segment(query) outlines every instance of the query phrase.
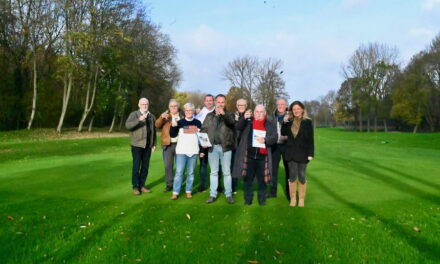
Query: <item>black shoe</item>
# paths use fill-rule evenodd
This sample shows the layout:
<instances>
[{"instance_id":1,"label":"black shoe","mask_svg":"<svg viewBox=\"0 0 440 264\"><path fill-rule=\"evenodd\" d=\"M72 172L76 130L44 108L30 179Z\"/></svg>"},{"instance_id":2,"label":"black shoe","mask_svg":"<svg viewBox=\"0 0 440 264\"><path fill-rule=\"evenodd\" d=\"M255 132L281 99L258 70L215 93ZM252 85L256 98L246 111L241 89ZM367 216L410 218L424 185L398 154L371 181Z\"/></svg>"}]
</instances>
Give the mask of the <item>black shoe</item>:
<instances>
[{"instance_id":1,"label":"black shoe","mask_svg":"<svg viewBox=\"0 0 440 264\"><path fill-rule=\"evenodd\" d=\"M198 188L197 192L201 193L206 192L206 189L204 188Z\"/></svg>"},{"instance_id":2,"label":"black shoe","mask_svg":"<svg viewBox=\"0 0 440 264\"><path fill-rule=\"evenodd\" d=\"M210 203L212 203L216 201L216 197L211 197L205 202L209 204Z\"/></svg>"},{"instance_id":3,"label":"black shoe","mask_svg":"<svg viewBox=\"0 0 440 264\"><path fill-rule=\"evenodd\" d=\"M172 191L172 187L171 186L167 186L164 190L164 192L168 192Z\"/></svg>"},{"instance_id":4,"label":"black shoe","mask_svg":"<svg viewBox=\"0 0 440 264\"><path fill-rule=\"evenodd\" d=\"M265 200L264 202L259 202L260 207L261 206L265 206L266 204Z\"/></svg>"},{"instance_id":5,"label":"black shoe","mask_svg":"<svg viewBox=\"0 0 440 264\"><path fill-rule=\"evenodd\" d=\"M252 205L252 201L246 201L245 200L244 205L248 205L248 206Z\"/></svg>"},{"instance_id":6,"label":"black shoe","mask_svg":"<svg viewBox=\"0 0 440 264\"><path fill-rule=\"evenodd\" d=\"M232 196L228 197L227 198L227 202L230 204L236 203L235 202L232 197Z\"/></svg>"},{"instance_id":7,"label":"black shoe","mask_svg":"<svg viewBox=\"0 0 440 264\"><path fill-rule=\"evenodd\" d=\"M266 196L266 198L275 198L278 196L275 194L268 193Z\"/></svg>"}]
</instances>

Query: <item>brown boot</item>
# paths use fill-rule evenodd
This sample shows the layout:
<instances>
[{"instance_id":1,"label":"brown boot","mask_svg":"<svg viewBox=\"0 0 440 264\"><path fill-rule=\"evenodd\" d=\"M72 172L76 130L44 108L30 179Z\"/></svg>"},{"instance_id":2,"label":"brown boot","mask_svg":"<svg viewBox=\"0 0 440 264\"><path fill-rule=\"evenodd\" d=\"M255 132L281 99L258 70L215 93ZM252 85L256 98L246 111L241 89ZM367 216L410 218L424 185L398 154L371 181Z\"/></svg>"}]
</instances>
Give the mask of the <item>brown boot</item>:
<instances>
[{"instance_id":1,"label":"brown boot","mask_svg":"<svg viewBox=\"0 0 440 264\"><path fill-rule=\"evenodd\" d=\"M151 190L148 189L144 187L142 187L140 191L143 193L151 193Z\"/></svg>"},{"instance_id":2,"label":"brown boot","mask_svg":"<svg viewBox=\"0 0 440 264\"><path fill-rule=\"evenodd\" d=\"M296 206L296 196L297 182L290 182L290 181L288 182L289 186L290 203L291 208Z\"/></svg>"},{"instance_id":3,"label":"brown boot","mask_svg":"<svg viewBox=\"0 0 440 264\"><path fill-rule=\"evenodd\" d=\"M304 199L305 199L307 183L303 184L299 184L299 198L298 207L304 207Z\"/></svg>"}]
</instances>

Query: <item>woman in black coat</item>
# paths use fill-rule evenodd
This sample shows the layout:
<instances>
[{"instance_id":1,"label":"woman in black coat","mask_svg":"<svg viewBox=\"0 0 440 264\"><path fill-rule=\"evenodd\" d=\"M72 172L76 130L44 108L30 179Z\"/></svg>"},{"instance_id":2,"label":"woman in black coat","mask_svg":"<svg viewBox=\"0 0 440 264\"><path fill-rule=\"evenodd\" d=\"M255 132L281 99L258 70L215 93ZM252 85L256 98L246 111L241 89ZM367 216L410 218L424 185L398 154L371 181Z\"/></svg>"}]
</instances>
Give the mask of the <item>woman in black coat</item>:
<instances>
[{"instance_id":1,"label":"woman in black coat","mask_svg":"<svg viewBox=\"0 0 440 264\"><path fill-rule=\"evenodd\" d=\"M299 200L298 205L300 207L304 207L304 202L307 184L306 181L306 168L309 161L313 159L314 155L314 134L312 121L307 116L304 111L305 107L300 101L294 101L289 107L289 114L284 117L281 134L288 137L286 148L285 158L288 162L289 174L289 191L291 199L290 206L296 206L296 197L297 181L299 181L298 196Z\"/></svg>"}]
</instances>

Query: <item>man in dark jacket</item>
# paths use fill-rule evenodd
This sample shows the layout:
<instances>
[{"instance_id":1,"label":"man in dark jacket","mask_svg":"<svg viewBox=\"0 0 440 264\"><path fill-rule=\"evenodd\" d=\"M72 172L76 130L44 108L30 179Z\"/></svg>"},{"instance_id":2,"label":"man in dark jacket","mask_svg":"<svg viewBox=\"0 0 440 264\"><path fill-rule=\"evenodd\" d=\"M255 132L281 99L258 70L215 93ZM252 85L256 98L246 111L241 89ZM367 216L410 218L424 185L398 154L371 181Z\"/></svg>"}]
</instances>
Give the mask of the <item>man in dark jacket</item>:
<instances>
[{"instance_id":1,"label":"man in dark jacket","mask_svg":"<svg viewBox=\"0 0 440 264\"><path fill-rule=\"evenodd\" d=\"M210 198L205 202L210 203L214 202L217 198L218 176L220 164L221 164L226 198L229 204L235 203L232 197L232 181L230 167L232 151L234 148L234 130L235 122L233 113L228 112L225 110L226 98L224 95L220 94L215 97L215 110L207 115L202 126L202 131L207 132L210 141L212 146L209 149L208 159L211 170L210 179Z\"/></svg>"},{"instance_id":2,"label":"man in dark jacket","mask_svg":"<svg viewBox=\"0 0 440 264\"><path fill-rule=\"evenodd\" d=\"M130 131L131 143L131 149L133 161L132 174L132 182L133 194L138 195L142 193L152 192L144 186L147 178L151 153L156 147L156 137L155 118L153 114L148 111L149 102L147 98L141 98L138 105L140 109L131 113L127 119L125 124L127 129Z\"/></svg>"},{"instance_id":3,"label":"man in dark jacket","mask_svg":"<svg viewBox=\"0 0 440 264\"><path fill-rule=\"evenodd\" d=\"M247 111L242 119L236 124L236 128L243 131L239 145L236 151L235 165L233 171L233 177L244 179L244 197L246 205L251 205L253 198L253 182L256 177L258 184L258 201L260 205L265 205L266 197L266 185L270 180L272 173L272 157L271 146L275 144L277 140L277 136L276 129L273 122L266 120L266 111L264 105L256 105L254 112L254 116L252 119L250 111Z\"/></svg>"},{"instance_id":4,"label":"man in dark jacket","mask_svg":"<svg viewBox=\"0 0 440 264\"><path fill-rule=\"evenodd\" d=\"M287 138L287 136L281 135L281 128L283 121L284 117L287 113L288 106L287 101L283 98L279 98L276 102L277 109L276 110L273 117L274 119L274 124L276 124L277 132L278 137L277 142L272 148L272 173L270 190L268 194L268 198L277 197L278 176L278 172L280 161L282 158L285 172L286 195L288 199L290 198L289 194L288 179L288 163L285 159L285 153Z\"/></svg>"}]
</instances>

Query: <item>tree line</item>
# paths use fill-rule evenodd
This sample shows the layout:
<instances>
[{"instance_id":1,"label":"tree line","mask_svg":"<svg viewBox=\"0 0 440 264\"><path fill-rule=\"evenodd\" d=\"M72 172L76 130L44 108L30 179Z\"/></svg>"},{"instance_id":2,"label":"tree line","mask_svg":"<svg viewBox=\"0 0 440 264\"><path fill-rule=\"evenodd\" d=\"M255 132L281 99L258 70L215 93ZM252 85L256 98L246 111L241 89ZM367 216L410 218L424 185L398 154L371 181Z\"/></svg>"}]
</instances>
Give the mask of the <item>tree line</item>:
<instances>
[{"instance_id":1,"label":"tree line","mask_svg":"<svg viewBox=\"0 0 440 264\"><path fill-rule=\"evenodd\" d=\"M55 127L59 133L64 126L75 127L80 131L93 126L110 126L110 132L117 126L121 127L127 113L137 107L137 98L147 95L150 100L155 102L151 107L151 111L159 113L158 107L167 103L168 99L173 95L181 77L181 73L176 65L176 51L170 42L169 37L161 32L160 27L150 20L146 7L136 0L10 0L0 2L0 91L0 130L6 130L39 127Z\"/></svg>"}]
</instances>

